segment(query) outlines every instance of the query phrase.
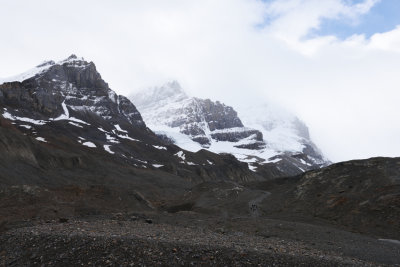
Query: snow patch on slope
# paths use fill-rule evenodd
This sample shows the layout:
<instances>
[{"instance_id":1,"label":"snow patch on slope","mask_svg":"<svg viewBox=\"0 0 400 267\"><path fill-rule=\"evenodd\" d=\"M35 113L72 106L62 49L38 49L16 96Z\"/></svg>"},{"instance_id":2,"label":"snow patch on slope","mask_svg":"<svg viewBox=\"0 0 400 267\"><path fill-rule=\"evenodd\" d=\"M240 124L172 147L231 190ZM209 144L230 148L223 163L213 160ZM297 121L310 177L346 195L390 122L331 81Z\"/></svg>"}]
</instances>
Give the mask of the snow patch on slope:
<instances>
[{"instance_id":1,"label":"snow patch on slope","mask_svg":"<svg viewBox=\"0 0 400 267\"><path fill-rule=\"evenodd\" d=\"M62 114L58 117L54 119L52 119L56 121L61 120L65 120L69 119L69 111L65 103L65 100L64 100L61 105L62 105L62 106L64 113L65 114Z\"/></svg>"},{"instance_id":2,"label":"snow patch on slope","mask_svg":"<svg viewBox=\"0 0 400 267\"><path fill-rule=\"evenodd\" d=\"M72 122L67 122L70 124L77 127L82 128L84 127L80 125L80 124Z\"/></svg>"},{"instance_id":3,"label":"snow patch on slope","mask_svg":"<svg viewBox=\"0 0 400 267\"><path fill-rule=\"evenodd\" d=\"M121 129L122 128L118 125L120 124L116 124L115 126L114 124L115 129L116 129L121 132L125 133L129 133L125 130Z\"/></svg>"},{"instance_id":4,"label":"snow patch on slope","mask_svg":"<svg viewBox=\"0 0 400 267\"><path fill-rule=\"evenodd\" d=\"M105 150L106 151L111 154L115 154L115 152L111 151L110 146L111 145L105 145L103 146Z\"/></svg>"},{"instance_id":5,"label":"snow patch on slope","mask_svg":"<svg viewBox=\"0 0 400 267\"><path fill-rule=\"evenodd\" d=\"M16 121L21 121L30 123L38 125L43 125L47 123L47 121L41 120L37 120L29 118L23 117L15 116L10 113L6 111L4 111L2 115L5 119Z\"/></svg>"},{"instance_id":6,"label":"snow patch on slope","mask_svg":"<svg viewBox=\"0 0 400 267\"><path fill-rule=\"evenodd\" d=\"M96 148L96 145L94 143L87 141L88 142L83 142L82 145L92 148Z\"/></svg>"},{"instance_id":7,"label":"snow patch on slope","mask_svg":"<svg viewBox=\"0 0 400 267\"><path fill-rule=\"evenodd\" d=\"M184 161L186 160L185 155L183 151L180 151L178 152L174 155L180 158Z\"/></svg>"},{"instance_id":8,"label":"snow patch on slope","mask_svg":"<svg viewBox=\"0 0 400 267\"><path fill-rule=\"evenodd\" d=\"M156 168L160 168L164 166L165 165L159 164L152 164L152 166Z\"/></svg>"},{"instance_id":9,"label":"snow patch on slope","mask_svg":"<svg viewBox=\"0 0 400 267\"><path fill-rule=\"evenodd\" d=\"M161 150L167 150L167 148L163 146L161 146L153 145L154 148Z\"/></svg>"},{"instance_id":10,"label":"snow patch on slope","mask_svg":"<svg viewBox=\"0 0 400 267\"><path fill-rule=\"evenodd\" d=\"M175 144L180 147L184 148L184 149L192 152L196 152L202 149L204 148L198 143L189 138L189 136L184 134L180 133L179 128L172 128L168 126L164 125L154 125L148 124L146 123L149 128L158 135L163 135L167 136L174 141Z\"/></svg>"},{"instance_id":11,"label":"snow patch on slope","mask_svg":"<svg viewBox=\"0 0 400 267\"><path fill-rule=\"evenodd\" d=\"M42 137L36 137L35 139L41 142L43 142L47 143L47 141Z\"/></svg>"}]
</instances>

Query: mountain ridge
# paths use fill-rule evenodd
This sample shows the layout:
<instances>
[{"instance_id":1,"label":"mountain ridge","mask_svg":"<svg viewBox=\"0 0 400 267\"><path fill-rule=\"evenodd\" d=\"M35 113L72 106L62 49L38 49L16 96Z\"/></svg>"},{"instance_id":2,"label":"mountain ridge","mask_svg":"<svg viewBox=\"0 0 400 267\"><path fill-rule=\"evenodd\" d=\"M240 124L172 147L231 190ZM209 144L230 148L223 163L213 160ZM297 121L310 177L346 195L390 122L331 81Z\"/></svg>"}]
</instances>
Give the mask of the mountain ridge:
<instances>
[{"instance_id":1,"label":"mountain ridge","mask_svg":"<svg viewBox=\"0 0 400 267\"><path fill-rule=\"evenodd\" d=\"M245 164L239 164L233 159L228 156L220 156L201 152L193 153L183 150L176 146L167 144L148 129L136 107L125 97L115 93L101 77L94 64L72 55L68 58L57 63L51 62L45 64L32 76L22 81L7 82L0 85L0 105L2 117L14 124L17 130L31 137L43 145L55 145L61 147L88 149L95 152L116 158L137 168L152 169L157 169L183 176L190 176L190 179L201 181L209 179L231 179L235 180L262 179L256 175L251 173Z\"/></svg>"}]
</instances>

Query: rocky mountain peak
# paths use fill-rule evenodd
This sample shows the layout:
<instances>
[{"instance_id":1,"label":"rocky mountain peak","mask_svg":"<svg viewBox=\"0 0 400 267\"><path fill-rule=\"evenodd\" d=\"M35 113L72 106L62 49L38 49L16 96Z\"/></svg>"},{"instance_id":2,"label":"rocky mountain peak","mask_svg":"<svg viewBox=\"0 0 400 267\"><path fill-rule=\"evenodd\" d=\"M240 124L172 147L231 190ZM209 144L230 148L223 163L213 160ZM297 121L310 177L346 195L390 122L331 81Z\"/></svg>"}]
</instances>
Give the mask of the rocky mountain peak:
<instances>
[{"instance_id":1,"label":"rocky mountain peak","mask_svg":"<svg viewBox=\"0 0 400 267\"><path fill-rule=\"evenodd\" d=\"M174 80L171 81L166 83L165 86L165 87L173 89L177 92L182 93L183 93L183 90L181 86L178 81Z\"/></svg>"},{"instance_id":2,"label":"rocky mountain peak","mask_svg":"<svg viewBox=\"0 0 400 267\"><path fill-rule=\"evenodd\" d=\"M75 54L71 54L67 59L68 60L77 59L78 58Z\"/></svg>"},{"instance_id":3,"label":"rocky mountain peak","mask_svg":"<svg viewBox=\"0 0 400 267\"><path fill-rule=\"evenodd\" d=\"M159 98L173 98L177 100L187 98L188 96L181 86L176 80L169 82L158 88L152 93L155 94L159 96Z\"/></svg>"},{"instance_id":4,"label":"rocky mountain peak","mask_svg":"<svg viewBox=\"0 0 400 267\"><path fill-rule=\"evenodd\" d=\"M101 77L93 62L88 62L74 55L72 55L66 59L55 63L52 61L48 61L39 65L35 68L24 73L7 79L6 83L0 86L0 94L4 96L0 101L7 105L16 106L23 104L25 108L25 111L29 110L29 114L20 114L25 117L29 116L38 119L56 118L66 113L66 110L82 118L95 115L107 120L118 122L125 121L138 127L145 128L145 124L136 108L126 97L117 95Z\"/></svg>"},{"instance_id":5,"label":"rocky mountain peak","mask_svg":"<svg viewBox=\"0 0 400 267\"><path fill-rule=\"evenodd\" d=\"M135 105L139 106L143 109L150 106L154 106L154 103L158 103L161 106L172 103L178 102L189 98L189 97L178 82L174 80L166 83L161 86L157 86L146 89L136 94L131 95L130 98L135 100Z\"/></svg>"},{"instance_id":6,"label":"rocky mountain peak","mask_svg":"<svg viewBox=\"0 0 400 267\"><path fill-rule=\"evenodd\" d=\"M44 82L55 83L59 82L66 83L73 85L78 89L84 90L87 89L91 89L85 93L91 94L95 91L99 94L108 94L108 86L101 77L94 63L85 61L83 58L78 58L75 56L70 56L70 57L55 64L39 74L39 77L35 76L35 79ZM65 89L69 88L62 88Z\"/></svg>"}]
</instances>

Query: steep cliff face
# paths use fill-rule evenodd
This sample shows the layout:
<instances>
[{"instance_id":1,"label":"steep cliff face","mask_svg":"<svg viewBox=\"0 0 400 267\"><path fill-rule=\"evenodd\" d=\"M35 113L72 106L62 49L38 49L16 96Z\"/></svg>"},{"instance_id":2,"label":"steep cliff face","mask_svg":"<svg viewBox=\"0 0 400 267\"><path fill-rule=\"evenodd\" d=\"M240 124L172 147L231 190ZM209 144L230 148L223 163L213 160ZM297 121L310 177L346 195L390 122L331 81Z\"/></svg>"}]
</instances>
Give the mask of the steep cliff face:
<instances>
[{"instance_id":1,"label":"steep cliff face","mask_svg":"<svg viewBox=\"0 0 400 267\"><path fill-rule=\"evenodd\" d=\"M188 96L177 82L173 81L159 87L150 88L129 97L140 111L147 125L161 137L169 142L174 143L188 150L197 151L202 148L218 153L230 153L240 160L247 163L254 170L258 170L266 176L280 176L293 175L328 164L328 162L310 139L307 126L296 117L287 112L275 112L269 106L263 107L247 107L238 114L235 109L220 102Z\"/></svg>"}]
</instances>

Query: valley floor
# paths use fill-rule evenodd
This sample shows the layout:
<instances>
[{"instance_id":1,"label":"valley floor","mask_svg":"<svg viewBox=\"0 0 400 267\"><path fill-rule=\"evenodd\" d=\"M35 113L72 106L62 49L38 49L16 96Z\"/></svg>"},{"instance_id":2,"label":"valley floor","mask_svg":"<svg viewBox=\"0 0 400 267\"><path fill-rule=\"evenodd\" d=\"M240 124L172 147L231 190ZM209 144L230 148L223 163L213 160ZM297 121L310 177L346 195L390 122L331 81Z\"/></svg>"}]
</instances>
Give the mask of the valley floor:
<instances>
[{"instance_id":1,"label":"valley floor","mask_svg":"<svg viewBox=\"0 0 400 267\"><path fill-rule=\"evenodd\" d=\"M180 212L175 214L164 213L132 214L115 214L112 218L100 217L91 217L77 220L45 221L30 221L4 232L0 237L0 266L76 266L80 265L107 266L135 266L174 265L265 266L367 266L400 265L400 245L353 233L340 230L326 226L262 218L253 219L245 218L218 218L190 212Z\"/></svg>"}]
</instances>

